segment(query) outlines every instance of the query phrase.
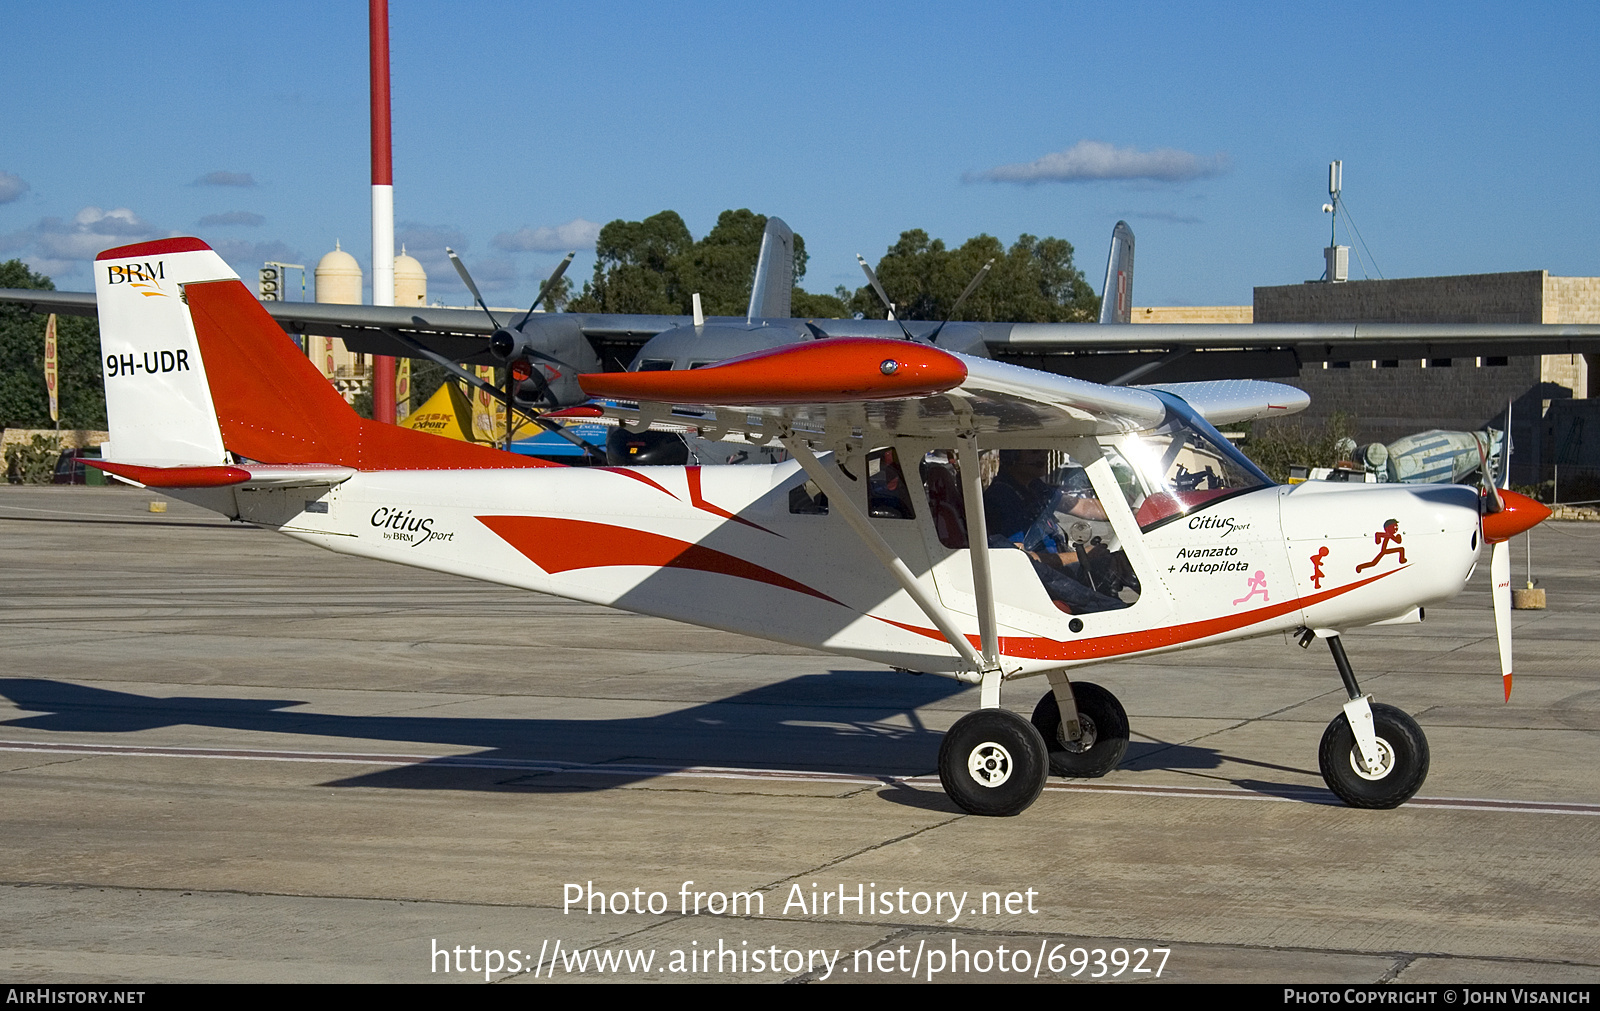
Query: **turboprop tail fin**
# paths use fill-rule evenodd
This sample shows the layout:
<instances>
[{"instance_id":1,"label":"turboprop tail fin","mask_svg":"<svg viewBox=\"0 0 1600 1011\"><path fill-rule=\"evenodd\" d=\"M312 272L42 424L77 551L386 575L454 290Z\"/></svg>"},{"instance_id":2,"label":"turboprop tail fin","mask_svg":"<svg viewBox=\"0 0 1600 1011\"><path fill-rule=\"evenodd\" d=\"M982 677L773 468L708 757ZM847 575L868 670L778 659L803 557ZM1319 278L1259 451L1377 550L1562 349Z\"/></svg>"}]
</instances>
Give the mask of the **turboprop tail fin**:
<instances>
[{"instance_id":1,"label":"turboprop tail fin","mask_svg":"<svg viewBox=\"0 0 1600 1011\"><path fill-rule=\"evenodd\" d=\"M1102 302L1098 323L1131 323L1132 291L1134 263L1134 235L1125 221L1118 221L1114 229L1108 257L1106 275L1102 290Z\"/></svg>"},{"instance_id":2,"label":"turboprop tail fin","mask_svg":"<svg viewBox=\"0 0 1600 1011\"><path fill-rule=\"evenodd\" d=\"M537 460L360 418L298 349L221 258L198 238L175 238L106 250L96 260L96 276L112 450L108 460L148 467L217 467L231 462L230 454L261 463L333 465L361 470L492 469L550 465Z\"/></svg>"}]
</instances>

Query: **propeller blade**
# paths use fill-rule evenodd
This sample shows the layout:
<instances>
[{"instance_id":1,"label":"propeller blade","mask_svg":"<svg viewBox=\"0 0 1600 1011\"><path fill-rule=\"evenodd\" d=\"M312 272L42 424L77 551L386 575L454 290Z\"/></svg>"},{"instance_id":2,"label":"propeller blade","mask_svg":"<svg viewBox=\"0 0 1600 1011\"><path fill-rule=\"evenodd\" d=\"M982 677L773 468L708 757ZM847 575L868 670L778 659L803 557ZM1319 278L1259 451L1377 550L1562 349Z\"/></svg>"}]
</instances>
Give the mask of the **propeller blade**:
<instances>
[{"instance_id":1,"label":"propeller blade","mask_svg":"<svg viewBox=\"0 0 1600 1011\"><path fill-rule=\"evenodd\" d=\"M1496 485L1492 471L1487 459L1484 443L1474 434L1473 438L1480 457L1480 486L1487 505L1486 511L1491 514L1498 513L1504 509L1504 502L1499 489Z\"/></svg>"},{"instance_id":2,"label":"propeller blade","mask_svg":"<svg viewBox=\"0 0 1600 1011\"><path fill-rule=\"evenodd\" d=\"M978 272L963 291L949 311L947 318L927 337L930 343L934 342L941 331L954 317L960 307L977 288L988 275L996 259L990 258Z\"/></svg>"},{"instance_id":3,"label":"propeller blade","mask_svg":"<svg viewBox=\"0 0 1600 1011\"><path fill-rule=\"evenodd\" d=\"M571 251L563 260L542 285L531 305L518 325L519 329L534 313L535 309L560 280L576 255L576 251Z\"/></svg>"},{"instance_id":4,"label":"propeller blade","mask_svg":"<svg viewBox=\"0 0 1600 1011\"><path fill-rule=\"evenodd\" d=\"M907 340L914 339L904 324L893 311L893 306L875 273L862 256L858 252L857 259L868 280L870 285L878 296L891 317L895 319Z\"/></svg>"},{"instance_id":5,"label":"propeller blade","mask_svg":"<svg viewBox=\"0 0 1600 1011\"><path fill-rule=\"evenodd\" d=\"M1500 488L1505 489L1510 489L1509 470L1509 460L1511 449L1512 402L1508 401L1505 430L1502 436L1502 448L1500 468Z\"/></svg>"},{"instance_id":6,"label":"propeller blade","mask_svg":"<svg viewBox=\"0 0 1600 1011\"><path fill-rule=\"evenodd\" d=\"M446 251L460 277L473 296L480 308L482 308L489 317L494 326L499 329L500 325L486 305L462 260L453 249L447 247Z\"/></svg>"},{"instance_id":7,"label":"propeller blade","mask_svg":"<svg viewBox=\"0 0 1600 1011\"><path fill-rule=\"evenodd\" d=\"M955 313L966 300L977 288L987 276L995 263L995 259L991 257L969 283L960 295L950 311L952 319Z\"/></svg>"},{"instance_id":8,"label":"propeller blade","mask_svg":"<svg viewBox=\"0 0 1600 1011\"><path fill-rule=\"evenodd\" d=\"M1505 701L1509 701L1513 680L1512 663L1511 604L1509 542L1501 541L1494 544L1491 559L1491 579L1496 629L1505 697Z\"/></svg>"}]
</instances>

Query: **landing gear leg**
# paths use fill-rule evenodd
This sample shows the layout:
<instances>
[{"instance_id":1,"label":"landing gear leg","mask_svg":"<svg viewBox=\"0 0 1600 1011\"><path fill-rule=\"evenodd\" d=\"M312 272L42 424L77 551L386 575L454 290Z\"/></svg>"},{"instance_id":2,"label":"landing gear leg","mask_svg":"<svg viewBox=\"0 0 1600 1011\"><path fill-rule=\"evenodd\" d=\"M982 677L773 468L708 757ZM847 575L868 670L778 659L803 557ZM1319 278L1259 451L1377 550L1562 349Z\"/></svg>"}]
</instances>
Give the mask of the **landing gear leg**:
<instances>
[{"instance_id":1,"label":"landing gear leg","mask_svg":"<svg viewBox=\"0 0 1600 1011\"><path fill-rule=\"evenodd\" d=\"M1064 672L1049 672L1053 690L1041 698L1030 721L1038 729L1048 748L1051 774L1071 778L1098 778L1112 771L1123 759L1129 740L1129 728L1126 713L1114 694L1095 684L1087 682L1069 683ZM1076 720L1063 719L1063 713L1075 712Z\"/></svg>"},{"instance_id":2,"label":"landing gear leg","mask_svg":"<svg viewBox=\"0 0 1600 1011\"><path fill-rule=\"evenodd\" d=\"M1427 775L1429 760L1428 743L1419 725L1408 715L1395 707L1372 703L1370 695L1362 695L1338 635L1328 636L1329 646L1349 697L1343 713L1330 723L1319 746L1319 765L1326 784L1346 804L1356 807L1382 809L1395 808L1409 799L1420 789Z\"/></svg>"}]
</instances>

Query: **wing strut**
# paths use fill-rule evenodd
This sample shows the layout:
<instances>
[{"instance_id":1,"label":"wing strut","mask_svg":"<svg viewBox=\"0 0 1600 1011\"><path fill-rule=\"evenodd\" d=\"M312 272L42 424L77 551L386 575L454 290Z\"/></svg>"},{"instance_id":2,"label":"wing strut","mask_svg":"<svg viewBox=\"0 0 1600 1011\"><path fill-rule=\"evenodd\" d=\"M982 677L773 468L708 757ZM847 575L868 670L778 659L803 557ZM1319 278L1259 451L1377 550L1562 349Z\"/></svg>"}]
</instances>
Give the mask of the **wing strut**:
<instances>
[{"instance_id":1,"label":"wing strut","mask_svg":"<svg viewBox=\"0 0 1600 1011\"><path fill-rule=\"evenodd\" d=\"M970 666L969 670L956 673L955 677L964 682L982 684L982 697L987 700L991 693L998 699L1000 674L998 663L991 664L984 656L980 656L966 637L960 633L951 615L931 597L890 545L872 526L865 515L803 440L786 431L779 440L827 496L831 508L837 508L855 532L958 653ZM993 620L991 616L985 641L994 636ZM988 609L992 617L992 595L987 595L990 600Z\"/></svg>"},{"instance_id":2,"label":"wing strut","mask_svg":"<svg viewBox=\"0 0 1600 1011\"><path fill-rule=\"evenodd\" d=\"M967 536L980 633L983 679L981 683L980 708L998 708L1001 675L997 629L982 482L980 454L975 439L969 436L959 439L957 454L962 483L967 525Z\"/></svg>"}]
</instances>

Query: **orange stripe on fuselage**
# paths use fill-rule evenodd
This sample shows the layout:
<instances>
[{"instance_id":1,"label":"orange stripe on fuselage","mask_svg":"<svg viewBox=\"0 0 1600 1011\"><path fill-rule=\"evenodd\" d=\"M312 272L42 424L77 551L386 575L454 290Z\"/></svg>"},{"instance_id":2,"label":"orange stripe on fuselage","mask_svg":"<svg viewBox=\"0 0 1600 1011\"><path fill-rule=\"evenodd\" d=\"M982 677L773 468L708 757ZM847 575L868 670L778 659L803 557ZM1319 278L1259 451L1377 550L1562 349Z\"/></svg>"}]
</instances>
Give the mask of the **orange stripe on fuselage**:
<instances>
[{"instance_id":1,"label":"orange stripe on fuselage","mask_svg":"<svg viewBox=\"0 0 1600 1011\"><path fill-rule=\"evenodd\" d=\"M768 584L839 604L834 598L779 573L727 553L666 536L603 523L562 518L519 516L478 516L478 520L546 572L553 574L578 569L617 566L639 566L677 568L716 573Z\"/></svg>"},{"instance_id":2,"label":"orange stripe on fuselage","mask_svg":"<svg viewBox=\"0 0 1600 1011\"><path fill-rule=\"evenodd\" d=\"M1000 636L998 645L1002 655L1021 659L1066 661L1110 658L1183 645L1246 627L1325 601L1400 571L1401 567L1337 588L1244 612L1172 626L1134 631L1074 641L1063 641L1042 637ZM938 641L946 641L944 635L935 629L920 627L873 615L878 620ZM982 648L978 635L966 635L975 648Z\"/></svg>"}]
</instances>

